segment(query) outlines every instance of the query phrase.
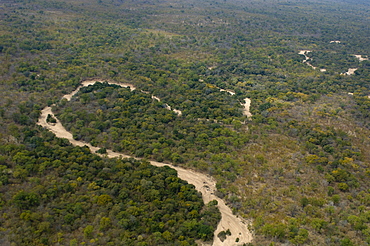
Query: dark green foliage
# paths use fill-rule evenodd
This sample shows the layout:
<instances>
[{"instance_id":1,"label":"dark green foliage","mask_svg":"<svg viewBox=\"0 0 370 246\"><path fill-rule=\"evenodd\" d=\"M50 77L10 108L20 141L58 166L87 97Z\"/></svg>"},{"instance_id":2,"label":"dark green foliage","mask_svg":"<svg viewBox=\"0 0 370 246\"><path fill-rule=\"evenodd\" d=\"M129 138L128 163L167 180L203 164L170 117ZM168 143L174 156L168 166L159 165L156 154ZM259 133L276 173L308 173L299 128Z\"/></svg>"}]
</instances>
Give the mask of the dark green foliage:
<instances>
[{"instance_id":1,"label":"dark green foliage","mask_svg":"<svg viewBox=\"0 0 370 246\"><path fill-rule=\"evenodd\" d=\"M169 240L174 243L186 241L193 244L195 239L212 240L214 230L220 217L217 208L212 205L205 207L199 194L195 191L193 186L188 184L177 177L177 172L167 167L157 168L144 161L136 161L132 159L103 159L92 154L84 147L61 147L56 144L58 139L54 139L50 142L39 142L32 149L19 152L13 151L7 154L13 161L16 171L23 174L13 175L11 183L26 186L28 191L12 189L8 191L2 204L4 209L10 209L15 206L18 210L10 210L2 220L9 233L8 239L18 245L43 243L44 238L48 238L50 243L59 241L66 243L73 239L82 226L85 239L93 239L102 244L119 244L124 241L131 245L135 245L139 242L150 242L154 241L158 244L163 244ZM9 145L3 145L2 152L20 147ZM33 169L21 168L33 160ZM77 238L78 242L83 242L84 238ZM22 227L21 231L16 229ZM35 234L40 236L35 238Z\"/></svg>"},{"instance_id":2,"label":"dark green foliage","mask_svg":"<svg viewBox=\"0 0 370 246\"><path fill-rule=\"evenodd\" d=\"M226 237L231 235L230 230L226 230L228 231L222 231L217 235L222 242L225 241Z\"/></svg>"},{"instance_id":3,"label":"dark green foliage","mask_svg":"<svg viewBox=\"0 0 370 246\"><path fill-rule=\"evenodd\" d=\"M101 154L106 154L107 152L106 148L102 148L98 150L95 152Z\"/></svg>"},{"instance_id":4,"label":"dark green foliage","mask_svg":"<svg viewBox=\"0 0 370 246\"><path fill-rule=\"evenodd\" d=\"M12 202L14 202L15 205L21 209L28 209L33 207L39 205L40 199L38 195L33 192L30 192L28 193L22 190L23 191L19 191L16 195L14 195Z\"/></svg>"}]
</instances>

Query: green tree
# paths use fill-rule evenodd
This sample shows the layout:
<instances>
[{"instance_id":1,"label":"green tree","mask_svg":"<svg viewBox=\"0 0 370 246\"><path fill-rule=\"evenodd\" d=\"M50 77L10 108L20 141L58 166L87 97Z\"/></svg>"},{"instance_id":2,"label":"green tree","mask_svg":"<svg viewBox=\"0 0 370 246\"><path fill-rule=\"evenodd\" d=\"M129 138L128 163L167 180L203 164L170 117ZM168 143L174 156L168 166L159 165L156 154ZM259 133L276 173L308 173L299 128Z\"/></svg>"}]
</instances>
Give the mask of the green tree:
<instances>
[{"instance_id":1,"label":"green tree","mask_svg":"<svg viewBox=\"0 0 370 246\"><path fill-rule=\"evenodd\" d=\"M22 190L17 193L17 194L13 196L13 201L16 206L22 209L29 209L35 206L38 206L40 202L40 198L39 197L36 193L32 192L26 192Z\"/></svg>"},{"instance_id":2,"label":"green tree","mask_svg":"<svg viewBox=\"0 0 370 246\"><path fill-rule=\"evenodd\" d=\"M94 230L94 227L91 225L89 225L85 227L83 231L84 233L85 238L89 239L92 238L92 234Z\"/></svg>"}]
</instances>

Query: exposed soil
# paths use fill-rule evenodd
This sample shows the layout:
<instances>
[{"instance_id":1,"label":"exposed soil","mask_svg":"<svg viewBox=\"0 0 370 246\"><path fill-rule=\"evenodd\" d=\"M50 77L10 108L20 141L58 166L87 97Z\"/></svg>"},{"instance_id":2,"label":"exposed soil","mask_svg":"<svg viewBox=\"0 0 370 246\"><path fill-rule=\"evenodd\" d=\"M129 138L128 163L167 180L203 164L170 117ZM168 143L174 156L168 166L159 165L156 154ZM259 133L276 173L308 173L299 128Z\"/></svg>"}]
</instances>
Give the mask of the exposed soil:
<instances>
[{"instance_id":1,"label":"exposed soil","mask_svg":"<svg viewBox=\"0 0 370 246\"><path fill-rule=\"evenodd\" d=\"M349 68L347 72L341 74L344 75L353 75L354 74L357 69L358 71L358 68Z\"/></svg>"},{"instance_id":2,"label":"exposed soil","mask_svg":"<svg viewBox=\"0 0 370 246\"><path fill-rule=\"evenodd\" d=\"M360 62L365 61L370 59L368 57L364 57L361 55L353 55L358 59L359 59Z\"/></svg>"},{"instance_id":3,"label":"exposed soil","mask_svg":"<svg viewBox=\"0 0 370 246\"><path fill-rule=\"evenodd\" d=\"M250 112L250 108L251 100L248 98L246 98L244 99L245 103L241 105L245 106L244 107L243 114L249 117L253 116L252 115Z\"/></svg>"},{"instance_id":4,"label":"exposed soil","mask_svg":"<svg viewBox=\"0 0 370 246\"><path fill-rule=\"evenodd\" d=\"M220 92L223 92L224 91L230 94L231 95L235 95L235 92L234 92L230 90L220 89Z\"/></svg>"}]
</instances>

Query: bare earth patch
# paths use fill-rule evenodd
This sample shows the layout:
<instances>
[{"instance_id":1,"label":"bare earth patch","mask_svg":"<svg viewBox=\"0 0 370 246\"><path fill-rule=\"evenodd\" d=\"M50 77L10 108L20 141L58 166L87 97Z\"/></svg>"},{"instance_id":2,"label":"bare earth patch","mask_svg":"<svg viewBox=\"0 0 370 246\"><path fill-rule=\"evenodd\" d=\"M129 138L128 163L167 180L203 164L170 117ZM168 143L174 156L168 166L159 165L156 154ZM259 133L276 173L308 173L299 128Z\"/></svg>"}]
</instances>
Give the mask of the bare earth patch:
<instances>
[{"instance_id":1,"label":"bare earth patch","mask_svg":"<svg viewBox=\"0 0 370 246\"><path fill-rule=\"evenodd\" d=\"M349 68L347 72L340 74L343 75L353 75L354 74L357 69L358 71L358 68Z\"/></svg>"},{"instance_id":2,"label":"bare earth patch","mask_svg":"<svg viewBox=\"0 0 370 246\"><path fill-rule=\"evenodd\" d=\"M365 61L370 59L368 57L364 57L361 55L354 55L360 62Z\"/></svg>"}]
</instances>

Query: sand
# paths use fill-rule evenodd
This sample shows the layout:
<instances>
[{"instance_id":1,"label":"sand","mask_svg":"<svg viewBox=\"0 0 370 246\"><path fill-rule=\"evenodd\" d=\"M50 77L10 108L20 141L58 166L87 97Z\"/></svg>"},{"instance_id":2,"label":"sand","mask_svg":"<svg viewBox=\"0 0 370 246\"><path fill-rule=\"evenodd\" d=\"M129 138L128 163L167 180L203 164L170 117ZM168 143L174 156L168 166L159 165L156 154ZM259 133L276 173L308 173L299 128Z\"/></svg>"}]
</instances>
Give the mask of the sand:
<instances>
[{"instance_id":1,"label":"sand","mask_svg":"<svg viewBox=\"0 0 370 246\"><path fill-rule=\"evenodd\" d=\"M230 94L231 95L235 95L235 92L234 92L230 90L220 89L220 92L226 92Z\"/></svg>"},{"instance_id":2,"label":"sand","mask_svg":"<svg viewBox=\"0 0 370 246\"><path fill-rule=\"evenodd\" d=\"M252 114L250 112L250 108L251 100L249 98L245 98L244 101L246 103L242 104L244 106L243 115L247 116L248 117L252 117Z\"/></svg>"},{"instance_id":3,"label":"sand","mask_svg":"<svg viewBox=\"0 0 370 246\"><path fill-rule=\"evenodd\" d=\"M361 55L354 55L360 62L365 61L370 59L368 57L364 57Z\"/></svg>"},{"instance_id":4,"label":"sand","mask_svg":"<svg viewBox=\"0 0 370 246\"><path fill-rule=\"evenodd\" d=\"M343 75L353 75L354 74L357 69L358 71L358 68L349 68L347 72L340 74Z\"/></svg>"}]
</instances>

